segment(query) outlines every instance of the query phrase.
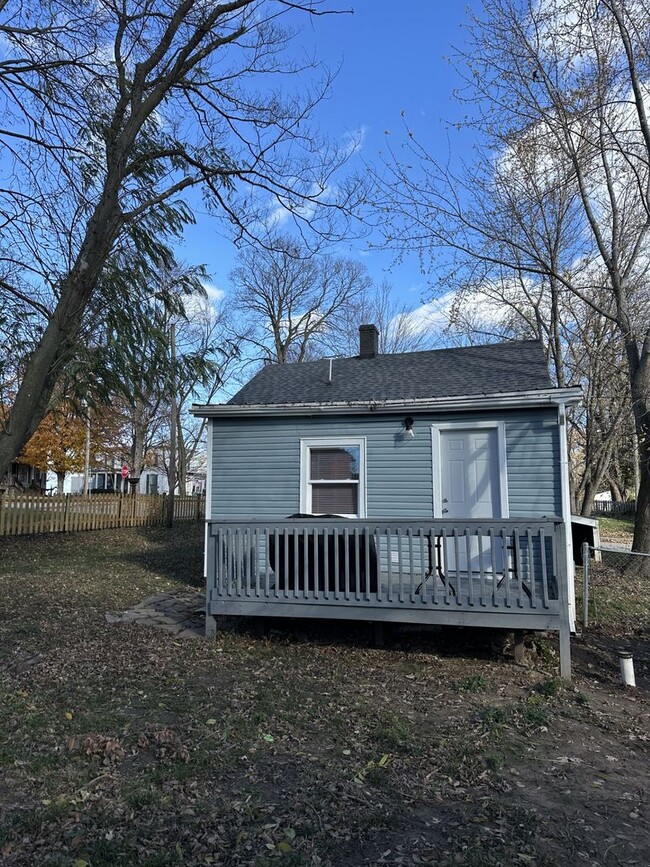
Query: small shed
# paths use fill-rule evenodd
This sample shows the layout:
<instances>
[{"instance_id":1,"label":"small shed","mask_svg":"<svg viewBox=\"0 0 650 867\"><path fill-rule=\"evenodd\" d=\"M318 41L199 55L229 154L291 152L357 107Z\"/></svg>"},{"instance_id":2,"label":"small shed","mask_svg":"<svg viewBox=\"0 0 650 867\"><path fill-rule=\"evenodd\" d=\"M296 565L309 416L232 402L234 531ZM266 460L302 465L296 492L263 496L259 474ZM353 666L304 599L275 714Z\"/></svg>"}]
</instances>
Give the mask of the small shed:
<instances>
[{"instance_id":1,"label":"small shed","mask_svg":"<svg viewBox=\"0 0 650 867\"><path fill-rule=\"evenodd\" d=\"M213 629L216 614L353 618L489 626L511 629L554 629L560 632L564 675L569 671L568 640L572 624L573 584L565 408L581 399L580 388L553 388L540 342L525 341L397 354L378 354L378 332L374 325L362 325L358 356L263 367L227 404L193 406L194 415L208 418L208 453L206 517L207 630Z\"/></svg>"}]
</instances>

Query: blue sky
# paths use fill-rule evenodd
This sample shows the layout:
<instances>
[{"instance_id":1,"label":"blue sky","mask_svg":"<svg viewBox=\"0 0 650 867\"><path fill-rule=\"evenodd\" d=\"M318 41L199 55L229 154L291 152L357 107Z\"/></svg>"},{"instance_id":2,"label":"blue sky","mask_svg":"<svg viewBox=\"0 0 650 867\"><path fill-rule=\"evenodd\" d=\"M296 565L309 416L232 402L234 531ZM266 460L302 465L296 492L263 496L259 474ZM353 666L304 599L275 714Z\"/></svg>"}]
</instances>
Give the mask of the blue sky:
<instances>
[{"instance_id":1,"label":"blue sky","mask_svg":"<svg viewBox=\"0 0 650 867\"><path fill-rule=\"evenodd\" d=\"M467 23L467 5L453 0L404 0L400 5L391 0L351 0L354 14L321 17L306 25L297 40L296 47L311 50L332 69L342 65L329 100L321 104L316 120L319 128L329 136L343 142L350 133L364 130L362 150L354 159L378 163L388 132L395 145L401 139L403 126L401 111L405 112L409 123L434 155L446 158L449 149L448 124L460 119L464 110L453 101L453 90L459 80L446 58L464 39L463 23ZM199 209L196 214L197 225L188 229L180 254L187 262L207 264L212 284L222 290L228 290L228 275L234 264L236 250L231 241L220 236L218 223ZM415 308L431 294L415 257L396 265L389 254L365 251L367 241L340 246L337 253L361 257L375 280L390 279L401 302ZM467 148L467 136L452 132L456 157ZM336 0L336 8L349 8L344 0Z\"/></svg>"}]
</instances>

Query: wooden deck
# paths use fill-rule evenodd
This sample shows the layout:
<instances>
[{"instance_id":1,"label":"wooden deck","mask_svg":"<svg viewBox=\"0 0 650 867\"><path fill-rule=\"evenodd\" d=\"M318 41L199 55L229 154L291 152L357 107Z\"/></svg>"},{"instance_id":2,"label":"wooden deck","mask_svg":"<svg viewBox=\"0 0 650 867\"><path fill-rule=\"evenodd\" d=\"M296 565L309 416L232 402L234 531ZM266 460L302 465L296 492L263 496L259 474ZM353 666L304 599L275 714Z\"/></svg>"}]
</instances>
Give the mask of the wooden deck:
<instances>
[{"instance_id":1,"label":"wooden deck","mask_svg":"<svg viewBox=\"0 0 650 867\"><path fill-rule=\"evenodd\" d=\"M329 520L312 518L277 521L208 521L206 555L207 586L206 605L206 631L212 633L217 615L309 617L477 626L521 630L554 630L560 634L562 675L570 679L569 623L564 526L560 519L530 520L525 519L466 521L409 521Z\"/></svg>"}]
</instances>

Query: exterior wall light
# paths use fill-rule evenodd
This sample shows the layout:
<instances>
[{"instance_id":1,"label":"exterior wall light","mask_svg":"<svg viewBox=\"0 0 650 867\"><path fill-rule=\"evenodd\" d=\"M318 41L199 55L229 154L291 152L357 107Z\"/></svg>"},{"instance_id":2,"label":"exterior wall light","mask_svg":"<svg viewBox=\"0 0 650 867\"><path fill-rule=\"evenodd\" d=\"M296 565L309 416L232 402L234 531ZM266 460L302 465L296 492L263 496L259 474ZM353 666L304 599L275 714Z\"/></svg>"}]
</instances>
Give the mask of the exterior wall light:
<instances>
[{"instance_id":1,"label":"exterior wall light","mask_svg":"<svg viewBox=\"0 0 650 867\"><path fill-rule=\"evenodd\" d=\"M411 416L407 416L404 420L404 434L405 438L415 438L415 433L413 429L414 420Z\"/></svg>"}]
</instances>

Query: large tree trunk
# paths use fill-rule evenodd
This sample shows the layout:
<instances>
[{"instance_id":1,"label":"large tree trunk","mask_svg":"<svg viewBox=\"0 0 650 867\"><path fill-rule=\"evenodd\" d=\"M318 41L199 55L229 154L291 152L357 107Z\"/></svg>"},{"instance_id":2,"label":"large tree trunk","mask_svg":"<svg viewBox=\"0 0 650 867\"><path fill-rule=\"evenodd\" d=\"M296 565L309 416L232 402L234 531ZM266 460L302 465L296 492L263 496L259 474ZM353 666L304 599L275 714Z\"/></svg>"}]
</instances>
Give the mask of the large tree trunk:
<instances>
[{"instance_id":1,"label":"large tree trunk","mask_svg":"<svg viewBox=\"0 0 650 867\"><path fill-rule=\"evenodd\" d=\"M593 511L595 497L598 492L598 485L594 484L590 480L585 487L585 492L580 511L580 515L584 517L590 517Z\"/></svg>"},{"instance_id":2,"label":"large tree trunk","mask_svg":"<svg viewBox=\"0 0 650 867\"><path fill-rule=\"evenodd\" d=\"M132 443L131 448L131 473L133 477L140 477L144 468L144 432L138 424L133 429Z\"/></svg>"},{"instance_id":3,"label":"large tree trunk","mask_svg":"<svg viewBox=\"0 0 650 867\"><path fill-rule=\"evenodd\" d=\"M637 342L630 338L626 339L626 347L628 359L632 402L638 444L639 460L639 481L633 542L633 551L649 554L650 550L650 331L640 352ZM650 571L650 558L648 558L648 571Z\"/></svg>"},{"instance_id":4,"label":"large tree trunk","mask_svg":"<svg viewBox=\"0 0 650 867\"><path fill-rule=\"evenodd\" d=\"M619 485L615 479L609 479L609 485L612 498L612 502L616 502L619 503L625 501Z\"/></svg>"},{"instance_id":5,"label":"large tree trunk","mask_svg":"<svg viewBox=\"0 0 650 867\"><path fill-rule=\"evenodd\" d=\"M57 493L61 495L64 491L65 472L56 471L57 481Z\"/></svg>"},{"instance_id":6,"label":"large tree trunk","mask_svg":"<svg viewBox=\"0 0 650 867\"><path fill-rule=\"evenodd\" d=\"M118 188L119 180L114 176L106 180L103 195L87 225L85 236L75 263L62 285L59 300L40 341L27 362L22 381L5 425L0 431L0 479L6 475L13 460L35 431L45 414L61 371L74 351L74 341L84 313L119 230Z\"/></svg>"}]
</instances>

